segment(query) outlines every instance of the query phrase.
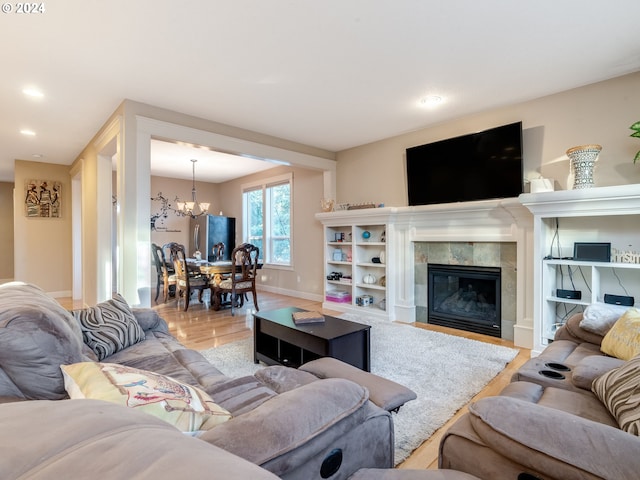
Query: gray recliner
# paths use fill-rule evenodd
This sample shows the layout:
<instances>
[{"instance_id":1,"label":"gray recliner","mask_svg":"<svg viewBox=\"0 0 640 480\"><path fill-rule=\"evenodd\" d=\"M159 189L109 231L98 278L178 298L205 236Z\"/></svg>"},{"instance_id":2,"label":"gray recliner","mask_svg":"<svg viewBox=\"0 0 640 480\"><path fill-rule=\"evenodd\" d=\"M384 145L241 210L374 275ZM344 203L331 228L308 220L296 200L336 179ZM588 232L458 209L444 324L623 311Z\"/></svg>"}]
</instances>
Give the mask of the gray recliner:
<instances>
[{"instance_id":1,"label":"gray recliner","mask_svg":"<svg viewBox=\"0 0 640 480\"><path fill-rule=\"evenodd\" d=\"M529 480L606 479L617 480L638 478L640 470L640 438L621 429L619 424L607 407L590 389L594 380L607 372L621 368L630 368L633 373L636 364L603 355L599 347L603 337L584 330L580 325L582 314L577 314L556 332L555 339L539 356L528 361L513 377L513 382L505 387L499 396L483 398L471 404L468 412L451 426L440 441L439 467L469 472L485 480L525 479ZM640 368L627 380L640 386ZM544 375L547 370L559 375Z\"/></svg>"}]
</instances>

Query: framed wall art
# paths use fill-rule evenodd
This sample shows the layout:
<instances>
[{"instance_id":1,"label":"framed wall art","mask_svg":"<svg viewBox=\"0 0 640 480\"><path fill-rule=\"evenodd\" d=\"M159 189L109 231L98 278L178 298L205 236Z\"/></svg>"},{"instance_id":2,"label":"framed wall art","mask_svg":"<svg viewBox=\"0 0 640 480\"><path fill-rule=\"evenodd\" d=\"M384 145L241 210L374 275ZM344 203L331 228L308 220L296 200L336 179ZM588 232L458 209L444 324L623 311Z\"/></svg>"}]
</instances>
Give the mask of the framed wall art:
<instances>
[{"instance_id":1,"label":"framed wall art","mask_svg":"<svg viewBox=\"0 0 640 480\"><path fill-rule=\"evenodd\" d=\"M61 182L57 181L41 180L30 180L26 182L25 191L25 215L28 217L57 218L61 218Z\"/></svg>"}]
</instances>

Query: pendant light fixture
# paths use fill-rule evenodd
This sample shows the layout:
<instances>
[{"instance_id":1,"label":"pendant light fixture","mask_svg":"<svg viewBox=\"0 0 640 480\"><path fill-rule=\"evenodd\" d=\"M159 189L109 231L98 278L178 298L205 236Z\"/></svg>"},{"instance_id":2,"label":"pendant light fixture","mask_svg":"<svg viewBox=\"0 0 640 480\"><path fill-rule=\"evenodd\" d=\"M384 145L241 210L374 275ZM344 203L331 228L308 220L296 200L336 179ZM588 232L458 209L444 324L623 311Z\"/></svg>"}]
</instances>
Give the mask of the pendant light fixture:
<instances>
[{"instance_id":1,"label":"pendant light fixture","mask_svg":"<svg viewBox=\"0 0 640 480\"><path fill-rule=\"evenodd\" d=\"M191 159L192 165L192 200L189 202L185 202L181 201L176 197L177 210L175 211L182 216L189 216L193 218L206 214L208 211L210 204L203 202L201 203L197 201L195 181L195 165L198 159Z\"/></svg>"}]
</instances>

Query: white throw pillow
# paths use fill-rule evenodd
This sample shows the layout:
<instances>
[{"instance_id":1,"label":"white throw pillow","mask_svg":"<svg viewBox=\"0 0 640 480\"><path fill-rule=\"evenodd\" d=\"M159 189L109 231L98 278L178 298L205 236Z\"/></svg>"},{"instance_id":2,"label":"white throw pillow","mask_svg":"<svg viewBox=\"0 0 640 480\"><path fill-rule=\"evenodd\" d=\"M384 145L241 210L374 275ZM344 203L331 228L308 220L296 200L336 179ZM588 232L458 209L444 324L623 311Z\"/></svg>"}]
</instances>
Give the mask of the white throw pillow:
<instances>
[{"instance_id":1,"label":"white throw pillow","mask_svg":"<svg viewBox=\"0 0 640 480\"><path fill-rule=\"evenodd\" d=\"M603 336L610 330L613 325L626 311L629 307L596 302L589 305L585 310L583 314L583 318L580 323L580 327L590 332Z\"/></svg>"}]
</instances>

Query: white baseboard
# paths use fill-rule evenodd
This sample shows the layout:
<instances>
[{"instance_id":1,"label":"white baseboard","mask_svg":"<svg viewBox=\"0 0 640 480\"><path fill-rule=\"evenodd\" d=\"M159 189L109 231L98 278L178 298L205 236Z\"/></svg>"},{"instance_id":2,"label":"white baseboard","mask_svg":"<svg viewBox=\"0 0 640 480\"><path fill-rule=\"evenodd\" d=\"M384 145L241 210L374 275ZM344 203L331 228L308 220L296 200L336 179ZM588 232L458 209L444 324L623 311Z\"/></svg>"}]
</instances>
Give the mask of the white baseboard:
<instances>
[{"instance_id":1,"label":"white baseboard","mask_svg":"<svg viewBox=\"0 0 640 480\"><path fill-rule=\"evenodd\" d=\"M261 285L256 287L258 291L262 291L294 297L300 298L313 301L322 302L323 300L323 294L316 294L308 292L303 292L294 290L286 289L265 285Z\"/></svg>"},{"instance_id":2,"label":"white baseboard","mask_svg":"<svg viewBox=\"0 0 640 480\"><path fill-rule=\"evenodd\" d=\"M532 349L534 348L533 335L533 327L516 324L514 327L514 345L518 347Z\"/></svg>"}]
</instances>

